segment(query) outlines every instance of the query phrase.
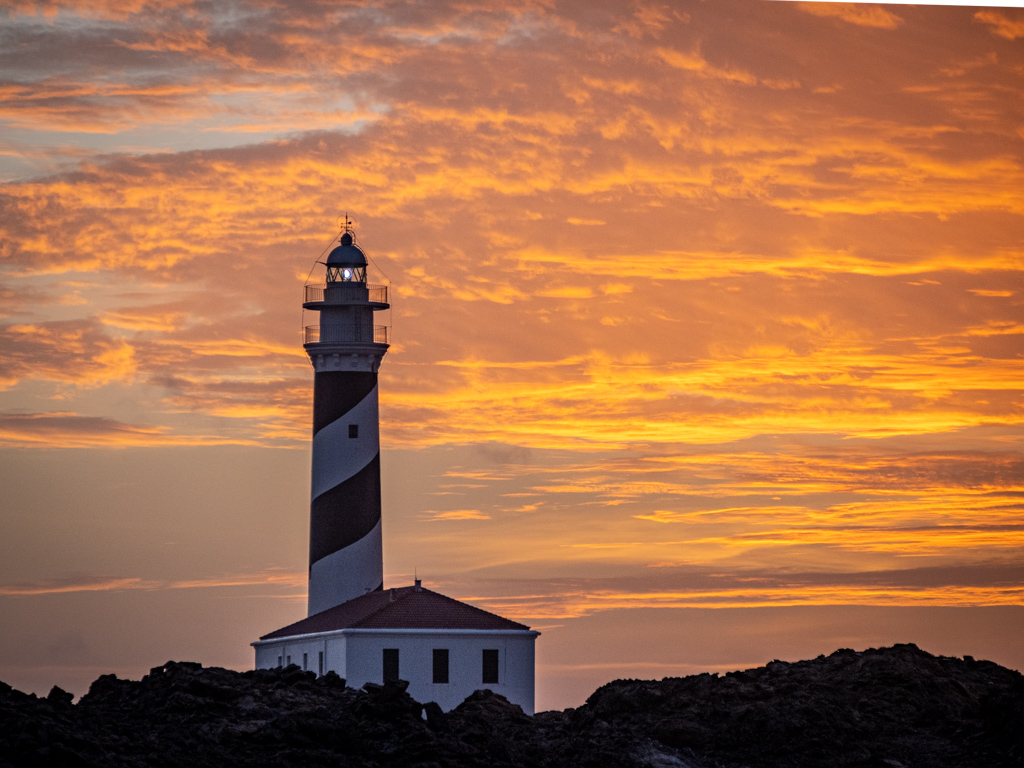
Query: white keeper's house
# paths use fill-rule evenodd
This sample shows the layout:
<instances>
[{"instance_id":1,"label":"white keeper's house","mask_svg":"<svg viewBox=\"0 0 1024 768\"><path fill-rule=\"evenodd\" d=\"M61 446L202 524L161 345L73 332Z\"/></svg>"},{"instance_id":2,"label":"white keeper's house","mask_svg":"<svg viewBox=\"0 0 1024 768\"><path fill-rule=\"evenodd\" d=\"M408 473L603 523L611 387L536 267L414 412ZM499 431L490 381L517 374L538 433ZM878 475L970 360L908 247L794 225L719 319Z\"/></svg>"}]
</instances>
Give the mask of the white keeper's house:
<instances>
[{"instance_id":1,"label":"white keeper's house","mask_svg":"<svg viewBox=\"0 0 1024 768\"><path fill-rule=\"evenodd\" d=\"M325 283L305 286L304 309L320 312L320 324L305 327L304 345L314 369L313 444L310 525L308 617L254 641L256 669L295 665L321 675L333 670L353 687L401 679L409 682L408 694L422 703L435 702L447 712L477 690L490 688L533 715L535 679L534 643L539 631L422 587L418 579L413 586L384 589L377 372L389 345L387 326L374 326L374 313L389 308L387 286L366 284L367 261L347 222L339 244L327 257Z\"/></svg>"},{"instance_id":2,"label":"white keeper's house","mask_svg":"<svg viewBox=\"0 0 1024 768\"><path fill-rule=\"evenodd\" d=\"M401 679L409 682L408 693L419 702L435 702L445 711L451 710L477 689L490 689L522 707L527 714L534 714L534 641L538 633L523 625L426 589L417 582L414 586L372 591L264 636L255 643L257 669L293 664L323 674L332 669L353 688L367 683Z\"/></svg>"}]
</instances>

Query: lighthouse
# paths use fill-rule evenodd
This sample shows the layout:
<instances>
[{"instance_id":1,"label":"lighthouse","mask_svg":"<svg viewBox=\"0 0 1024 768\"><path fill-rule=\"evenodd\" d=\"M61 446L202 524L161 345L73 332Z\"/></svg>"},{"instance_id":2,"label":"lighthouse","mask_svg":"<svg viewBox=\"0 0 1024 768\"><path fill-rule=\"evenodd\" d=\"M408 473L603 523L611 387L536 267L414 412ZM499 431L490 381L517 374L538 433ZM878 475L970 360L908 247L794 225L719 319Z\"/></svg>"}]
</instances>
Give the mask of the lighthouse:
<instances>
[{"instance_id":1,"label":"lighthouse","mask_svg":"<svg viewBox=\"0 0 1024 768\"><path fill-rule=\"evenodd\" d=\"M326 268L325 283L306 286L303 308L319 312L319 324L304 327L304 346L315 372L314 387L309 562L308 616L383 587L379 422L377 373L388 348L387 327L374 325L374 313L388 308L387 286L367 284L367 256L356 243L347 218L344 232L324 263Z\"/></svg>"},{"instance_id":2,"label":"lighthouse","mask_svg":"<svg viewBox=\"0 0 1024 768\"><path fill-rule=\"evenodd\" d=\"M304 346L314 370L314 389L307 617L263 636L253 643L256 669L295 666L318 675L335 672L352 687L405 680L410 695L422 702L434 702L447 712L475 691L487 687L532 714L534 710L535 640L539 633L524 625L423 587L419 579L406 586L383 589L381 486L377 372L389 347L388 328L374 324L375 313L389 308L387 286L367 284L367 260L347 220L344 231L325 261L325 282L305 287L303 309L319 312L319 323L304 327Z\"/></svg>"}]
</instances>

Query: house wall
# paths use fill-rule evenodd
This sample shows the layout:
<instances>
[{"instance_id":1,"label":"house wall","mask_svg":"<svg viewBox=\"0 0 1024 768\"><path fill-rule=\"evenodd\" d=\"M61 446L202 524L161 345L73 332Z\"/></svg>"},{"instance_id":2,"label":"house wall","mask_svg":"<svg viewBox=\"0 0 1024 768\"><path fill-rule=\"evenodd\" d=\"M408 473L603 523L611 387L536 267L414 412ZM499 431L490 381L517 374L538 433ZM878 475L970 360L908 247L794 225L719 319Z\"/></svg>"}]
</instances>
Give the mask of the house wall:
<instances>
[{"instance_id":1,"label":"house wall","mask_svg":"<svg viewBox=\"0 0 1024 768\"><path fill-rule=\"evenodd\" d=\"M535 638L539 633L533 631L455 630L347 630L254 643L256 669L267 669L287 664L289 655L292 663L302 667L302 654L307 653L309 671L318 672L318 653L324 651L324 672L331 670L345 679L348 687L361 688L366 682L383 683L383 649L396 647L399 651L399 678L409 682L408 694L421 703L436 702L445 712L453 709L476 690L489 689L506 697L530 715L534 713L535 679ZM436 647L449 650L449 683L433 683L433 651ZM484 684L482 680L484 648L499 650L499 682Z\"/></svg>"},{"instance_id":2,"label":"house wall","mask_svg":"<svg viewBox=\"0 0 1024 768\"><path fill-rule=\"evenodd\" d=\"M303 653L307 655L306 670L319 673L319 653L324 653L323 673L333 671L341 677L345 677L346 660L346 638L340 632L295 638L283 638L279 641L263 642L255 644L255 669L267 669L279 666L287 666L289 662L302 668L303 664Z\"/></svg>"},{"instance_id":3,"label":"house wall","mask_svg":"<svg viewBox=\"0 0 1024 768\"><path fill-rule=\"evenodd\" d=\"M399 651L399 677L409 682L408 694L421 703L435 702L445 711L450 711L476 690L490 689L518 705L528 714L534 714L534 644L537 633L532 631L442 630L344 630L347 637L347 685L358 688L367 682L383 683L383 649L396 647ZM482 683L482 653L483 649L497 649L499 653L499 683ZM433 683L433 651L436 647L449 650L449 683Z\"/></svg>"}]
</instances>

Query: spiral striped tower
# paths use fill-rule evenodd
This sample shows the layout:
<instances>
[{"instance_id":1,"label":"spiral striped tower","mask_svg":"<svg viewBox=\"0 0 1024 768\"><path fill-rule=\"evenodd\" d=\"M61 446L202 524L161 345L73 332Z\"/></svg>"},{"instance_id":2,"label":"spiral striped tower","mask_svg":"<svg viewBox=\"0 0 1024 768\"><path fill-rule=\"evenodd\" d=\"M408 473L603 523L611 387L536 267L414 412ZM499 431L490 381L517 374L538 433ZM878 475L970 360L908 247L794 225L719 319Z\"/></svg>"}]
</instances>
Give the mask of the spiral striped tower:
<instances>
[{"instance_id":1,"label":"spiral striped tower","mask_svg":"<svg viewBox=\"0 0 1024 768\"><path fill-rule=\"evenodd\" d=\"M326 283L306 286L304 308L320 312L319 324L305 327L304 346L315 372L314 393L308 612L310 616L382 587L383 578L377 372L388 347L388 327L374 325L374 313L388 308L387 287L366 284L367 259L354 239L347 219L345 231L326 260Z\"/></svg>"}]
</instances>

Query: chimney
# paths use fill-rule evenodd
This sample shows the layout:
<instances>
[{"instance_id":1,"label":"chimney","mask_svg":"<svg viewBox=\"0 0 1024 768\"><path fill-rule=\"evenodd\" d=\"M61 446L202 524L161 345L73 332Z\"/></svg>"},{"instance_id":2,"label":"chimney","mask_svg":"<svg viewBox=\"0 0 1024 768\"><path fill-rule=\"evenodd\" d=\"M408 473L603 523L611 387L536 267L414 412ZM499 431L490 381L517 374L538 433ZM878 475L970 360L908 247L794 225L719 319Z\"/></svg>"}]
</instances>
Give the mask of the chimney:
<instances>
[{"instance_id":1,"label":"chimney","mask_svg":"<svg viewBox=\"0 0 1024 768\"><path fill-rule=\"evenodd\" d=\"M414 581L414 590L418 592L422 590L421 581L418 577Z\"/></svg>"}]
</instances>

